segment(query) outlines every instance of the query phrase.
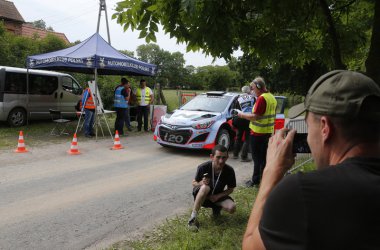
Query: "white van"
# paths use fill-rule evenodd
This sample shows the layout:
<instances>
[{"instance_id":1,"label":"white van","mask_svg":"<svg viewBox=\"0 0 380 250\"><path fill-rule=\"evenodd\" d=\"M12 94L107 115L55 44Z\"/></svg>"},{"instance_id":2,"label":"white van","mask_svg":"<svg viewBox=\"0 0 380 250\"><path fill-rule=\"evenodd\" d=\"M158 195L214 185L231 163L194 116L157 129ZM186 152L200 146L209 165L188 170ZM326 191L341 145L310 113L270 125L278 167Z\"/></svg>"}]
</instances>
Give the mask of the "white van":
<instances>
[{"instance_id":1,"label":"white van","mask_svg":"<svg viewBox=\"0 0 380 250\"><path fill-rule=\"evenodd\" d=\"M45 119L50 118L49 109L60 110L65 117L74 117L76 114L75 106L80 99L82 92L82 88L74 78L68 74L50 71L38 70L29 70L29 87L27 92L27 69L23 68L19 68L0 66L0 121L7 121L9 125L15 127L25 125L27 118L34 120L39 119Z\"/></svg>"}]
</instances>

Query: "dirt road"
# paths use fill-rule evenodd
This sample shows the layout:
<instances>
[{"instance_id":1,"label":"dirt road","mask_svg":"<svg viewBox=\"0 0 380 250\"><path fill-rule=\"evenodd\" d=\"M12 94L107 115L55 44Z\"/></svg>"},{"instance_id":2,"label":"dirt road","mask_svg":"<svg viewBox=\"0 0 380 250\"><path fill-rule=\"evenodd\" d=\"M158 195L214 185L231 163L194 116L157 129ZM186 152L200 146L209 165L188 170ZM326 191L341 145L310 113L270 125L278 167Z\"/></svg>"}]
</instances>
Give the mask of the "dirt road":
<instances>
[{"instance_id":1,"label":"dirt road","mask_svg":"<svg viewBox=\"0 0 380 250\"><path fill-rule=\"evenodd\" d=\"M209 158L207 153L164 148L153 142L151 134L120 138L125 149L113 151L109 149L113 144L112 140L106 139L78 142L81 155L72 156L65 153L70 147L70 142L35 148L28 148L31 152L17 155L9 150L0 152L0 249L100 249L118 241L138 235L169 217L188 211L192 204L191 189L191 181L195 173L196 166ZM242 163L237 160L229 159L228 163L234 167L240 184L252 174L252 163Z\"/></svg>"}]
</instances>

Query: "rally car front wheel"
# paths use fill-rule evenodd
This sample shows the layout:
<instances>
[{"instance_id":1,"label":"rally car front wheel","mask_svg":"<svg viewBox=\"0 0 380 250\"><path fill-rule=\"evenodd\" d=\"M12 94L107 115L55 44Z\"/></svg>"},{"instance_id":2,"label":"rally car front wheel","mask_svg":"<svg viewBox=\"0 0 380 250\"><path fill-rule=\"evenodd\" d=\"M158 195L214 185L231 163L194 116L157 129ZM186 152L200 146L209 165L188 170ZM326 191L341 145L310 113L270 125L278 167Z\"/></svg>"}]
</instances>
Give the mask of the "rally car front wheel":
<instances>
[{"instance_id":1,"label":"rally car front wheel","mask_svg":"<svg viewBox=\"0 0 380 250\"><path fill-rule=\"evenodd\" d=\"M224 129L221 129L218 134L216 140L216 144L222 145L229 149L231 145L231 138L229 133L228 130Z\"/></svg>"}]
</instances>

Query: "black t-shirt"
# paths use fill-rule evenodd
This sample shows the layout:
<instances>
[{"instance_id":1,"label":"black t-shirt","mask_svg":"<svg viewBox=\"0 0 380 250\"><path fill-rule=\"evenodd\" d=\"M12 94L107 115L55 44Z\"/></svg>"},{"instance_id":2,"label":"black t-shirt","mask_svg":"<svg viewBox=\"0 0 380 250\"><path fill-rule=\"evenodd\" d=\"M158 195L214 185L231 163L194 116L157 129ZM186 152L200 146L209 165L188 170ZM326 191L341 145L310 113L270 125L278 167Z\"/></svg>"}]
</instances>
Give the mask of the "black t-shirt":
<instances>
[{"instance_id":1,"label":"black t-shirt","mask_svg":"<svg viewBox=\"0 0 380 250\"><path fill-rule=\"evenodd\" d=\"M217 194L223 192L226 186L229 188L235 188L236 186L236 181L234 169L230 166L226 164L225 165L222 170L218 181L218 176L219 174L214 176L214 182L213 184L212 171L212 161L208 161L199 165L195 176L195 180L198 182L202 180L205 173L208 173L209 178L210 176L210 181L211 193L213 189L216 182L216 188L215 186L214 194Z\"/></svg>"},{"instance_id":2,"label":"black t-shirt","mask_svg":"<svg viewBox=\"0 0 380 250\"><path fill-rule=\"evenodd\" d=\"M340 164L324 169L303 174L301 173L285 177L273 190L269 196L264 207L263 215L259 225L259 230L266 249L287 249L291 250L306 249L335 249L380 249L380 158L361 158L357 157L348 159Z\"/></svg>"}]
</instances>

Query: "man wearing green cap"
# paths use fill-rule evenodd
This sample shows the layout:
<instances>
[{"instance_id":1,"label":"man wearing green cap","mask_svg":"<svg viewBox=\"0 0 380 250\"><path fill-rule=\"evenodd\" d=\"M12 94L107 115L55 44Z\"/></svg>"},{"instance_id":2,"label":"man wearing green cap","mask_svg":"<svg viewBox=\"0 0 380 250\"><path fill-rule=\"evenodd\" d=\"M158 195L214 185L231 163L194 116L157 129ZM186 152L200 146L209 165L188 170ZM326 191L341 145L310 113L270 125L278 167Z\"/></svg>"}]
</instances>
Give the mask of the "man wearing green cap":
<instances>
[{"instance_id":1,"label":"man wearing green cap","mask_svg":"<svg viewBox=\"0 0 380 250\"><path fill-rule=\"evenodd\" d=\"M303 104L298 105L289 110L289 117L293 118L305 112L308 129L308 143L317 167L316 171L291 175L284 178L284 175L294 162L292 147L295 131L284 129L275 134L269 141L266 164L259 192L255 201L243 240L243 249L379 249L380 245L380 129L380 88L374 81L360 73L350 71L336 70L321 76L310 88Z\"/></svg>"}]
</instances>

